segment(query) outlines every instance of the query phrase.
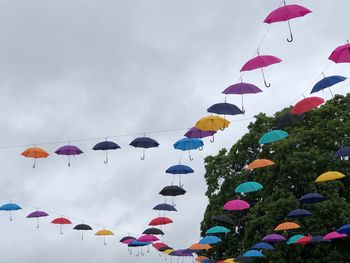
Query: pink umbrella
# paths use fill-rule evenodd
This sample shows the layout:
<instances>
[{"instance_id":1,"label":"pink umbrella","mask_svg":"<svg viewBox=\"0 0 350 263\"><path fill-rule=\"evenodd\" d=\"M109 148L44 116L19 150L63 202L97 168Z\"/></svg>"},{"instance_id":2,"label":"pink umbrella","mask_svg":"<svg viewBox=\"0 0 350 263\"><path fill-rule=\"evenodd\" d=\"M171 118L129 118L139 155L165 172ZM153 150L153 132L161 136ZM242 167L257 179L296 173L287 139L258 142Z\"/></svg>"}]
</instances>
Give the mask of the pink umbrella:
<instances>
[{"instance_id":1,"label":"pink umbrella","mask_svg":"<svg viewBox=\"0 0 350 263\"><path fill-rule=\"evenodd\" d=\"M260 55L258 51L258 56L257 56L246 62L240 71L250 71L256 69L261 68L262 73L264 81L264 83L266 87L270 87L271 85L272 84L267 84L264 73L263 68L269 66L273 64L280 63L282 60L274 56L268 55Z\"/></svg>"},{"instance_id":2,"label":"pink umbrella","mask_svg":"<svg viewBox=\"0 0 350 263\"><path fill-rule=\"evenodd\" d=\"M348 40L348 43L344 45L338 47L333 51L329 57L329 60L331 60L335 62L336 63L349 63L350 61L350 44Z\"/></svg>"},{"instance_id":3,"label":"pink umbrella","mask_svg":"<svg viewBox=\"0 0 350 263\"><path fill-rule=\"evenodd\" d=\"M341 234L335 231L333 232L331 232L324 236L323 240L332 240L336 239L343 238L347 237L349 235L343 234Z\"/></svg>"},{"instance_id":4,"label":"pink umbrella","mask_svg":"<svg viewBox=\"0 0 350 263\"><path fill-rule=\"evenodd\" d=\"M292 42L293 40L293 36L290 24L290 19L296 18L298 17L302 17L312 12L308 9L302 6L298 5L286 5L285 0L284 2L284 6L278 8L273 11L265 18L264 23L268 23L269 24L277 22L286 21L288 22L288 25L291 39L286 38L288 42Z\"/></svg>"},{"instance_id":5,"label":"pink umbrella","mask_svg":"<svg viewBox=\"0 0 350 263\"><path fill-rule=\"evenodd\" d=\"M241 211L250 208L250 204L243 200L231 200L224 205L224 209L226 210L233 211Z\"/></svg>"},{"instance_id":6,"label":"pink umbrella","mask_svg":"<svg viewBox=\"0 0 350 263\"><path fill-rule=\"evenodd\" d=\"M141 237L137 239L137 241L142 242L154 242L159 240L160 239L153 235L145 235L141 236Z\"/></svg>"}]
</instances>

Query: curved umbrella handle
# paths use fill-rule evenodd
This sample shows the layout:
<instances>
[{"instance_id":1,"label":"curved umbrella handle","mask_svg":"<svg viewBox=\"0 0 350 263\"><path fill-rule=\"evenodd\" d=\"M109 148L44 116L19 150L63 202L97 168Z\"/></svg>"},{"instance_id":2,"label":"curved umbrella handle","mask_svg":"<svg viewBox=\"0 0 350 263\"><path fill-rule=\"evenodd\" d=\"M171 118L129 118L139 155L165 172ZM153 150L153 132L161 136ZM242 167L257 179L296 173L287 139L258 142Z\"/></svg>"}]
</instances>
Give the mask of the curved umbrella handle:
<instances>
[{"instance_id":1,"label":"curved umbrella handle","mask_svg":"<svg viewBox=\"0 0 350 263\"><path fill-rule=\"evenodd\" d=\"M37 216L37 223L36 228L39 229L40 227L39 222L39 218Z\"/></svg>"},{"instance_id":2,"label":"curved umbrella handle","mask_svg":"<svg viewBox=\"0 0 350 263\"><path fill-rule=\"evenodd\" d=\"M293 36L290 24L290 20L288 18L287 22L288 20L288 26L290 34L290 39L287 38L287 40L289 43L293 42L293 38L294 40Z\"/></svg>"},{"instance_id":3,"label":"curved umbrella handle","mask_svg":"<svg viewBox=\"0 0 350 263\"><path fill-rule=\"evenodd\" d=\"M36 166L36 158L34 158L34 162L32 167L35 168Z\"/></svg>"},{"instance_id":4,"label":"curved umbrella handle","mask_svg":"<svg viewBox=\"0 0 350 263\"><path fill-rule=\"evenodd\" d=\"M68 167L70 167L70 155L68 155L68 159L69 159L68 163Z\"/></svg>"},{"instance_id":5,"label":"curved umbrella handle","mask_svg":"<svg viewBox=\"0 0 350 263\"><path fill-rule=\"evenodd\" d=\"M202 146L198 148L200 150L198 151L203 151L203 146Z\"/></svg>"},{"instance_id":6,"label":"curved umbrella handle","mask_svg":"<svg viewBox=\"0 0 350 263\"><path fill-rule=\"evenodd\" d=\"M142 160L145 160L145 149L143 147L143 156L139 158Z\"/></svg>"},{"instance_id":7,"label":"curved umbrella handle","mask_svg":"<svg viewBox=\"0 0 350 263\"><path fill-rule=\"evenodd\" d=\"M106 240L104 236L104 246L107 246Z\"/></svg>"},{"instance_id":8,"label":"curved umbrella handle","mask_svg":"<svg viewBox=\"0 0 350 263\"><path fill-rule=\"evenodd\" d=\"M60 226L60 234L63 235L62 223Z\"/></svg>"},{"instance_id":9,"label":"curved umbrella handle","mask_svg":"<svg viewBox=\"0 0 350 263\"><path fill-rule=\"evenodd\" d=\"M212 134L212 139L210 139L210 141L212 144L215 140L214 134L213 136Z\"/></svg>"},{"instance_id":10,"label":"curved umbrella handle","mask_svg":"<svg viewBox=\"0 0 350 263\"><path fill-rule=\"evenodd\" d=\"M190 161L193 161L194 160L191 155L190 150L189 151L189 157Z\"/></svg>"},{"instance_id":11,"label":"curved umbrella handle","mask_svg":"<svg viewBox=\"0 0 350 263\"><path fill-rule=\"evenodd\" d=\"M106 151L106 155L104 163L107 164L108 162L108 154L106 149L105 153Z\"/></svg>"},{"instance_id":12,"label":"curved umbrella handle","mask_svg":"<svg viewBox=\"0 0 350 263\"><path fill-rule=\"evenodd\" d=\"M9 211L10 217L10 221L13 221L12 215L11 211Z\"/></svg>"},{"instance_id":13,"label":"curved umbrella handle","mask_svg":"<svg viewBox=\"0 0 350 263\"><path fill-rule=\"evenodd\" d=\"M261 68L261 70L264 82L265 86L266 88L267 86L267 88L271 86L271 84L269 83L267 83L264 72L263 68Z\"/></svg>"}]
</instances>

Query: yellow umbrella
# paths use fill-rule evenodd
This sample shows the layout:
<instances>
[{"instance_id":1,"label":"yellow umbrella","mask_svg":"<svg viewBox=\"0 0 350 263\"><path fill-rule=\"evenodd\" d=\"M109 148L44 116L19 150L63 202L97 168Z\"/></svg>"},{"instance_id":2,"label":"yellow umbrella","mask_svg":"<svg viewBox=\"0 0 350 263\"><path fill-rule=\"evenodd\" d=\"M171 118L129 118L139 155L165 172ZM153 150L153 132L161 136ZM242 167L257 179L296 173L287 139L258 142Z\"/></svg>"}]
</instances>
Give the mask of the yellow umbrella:
<instances>
[{"instance_id":1,"label":"yellow umbrella","mask_svg":"<svg viewBox=\"0 0 350 263\"><path fill-rule=\"evenodd\" d=\"M167 255L175 251L174 249L166 249L168 250L164 250L163 253L167 254Z\"/></svg>"},{"instance_id":2,"label":"yellow umbrella","mask_svg":"<svg viewBox=\"0 0 350 263\"><path fill-rule=\"evenodd\" d=\"M220 129L222 130L228 127L230 123L231 122L219 116L215 115L212 116L209 116L202 118L199 120L197 122L195 126L197 128L203 131L216 131Z\"/></svg>"},{"instance_id":3,"label":"yellow umbrella","mask_svg":"<svg viewBox=\"0 0 350 263\"><path fill-rule=\"evenodd\" d=\"M236 263L236 261L234 261L234 258L231 258L224 260L224 262L231 263Z\"/></svg>"},{"instance_id":4,"label":"yellow umbrella","mask_svg":"<svg viewBox=\"0 0 350 263\"><path fill-rule=\"evenodd\" d=\"M113 232L109 230L103 229L104 230L100 230L95 233L95 235L99 236L103 236L104 238L104 245L107 245L105 238L105 237L110 235L114 235L114 234Z\"/></svg>"},{"instance_id":5,"label":"yellow umbrella","mask_svg":"<svg viewBox=\"0 0 350 263\"><path fill-rule=\"evenodd\" d=\"M314 181L318 183L321 182L330 181L343 178L345 177L345 175L339 172L335 171L330 171L325 173L324 173L319 176L319 177Z\"/></svg>"},{"instance_id":6,"label":"yellow umbrella","mask_svg":"<svg viewBox=\"0 0 350 263\"><path fill-rule=\"evenodd\" d=\"M300 225L297 224L293 222L284 222L286 223L282 223L277 226L274 230L277 231L283 231L287 230L300 228Z\"/></svg>"}]
</instances>

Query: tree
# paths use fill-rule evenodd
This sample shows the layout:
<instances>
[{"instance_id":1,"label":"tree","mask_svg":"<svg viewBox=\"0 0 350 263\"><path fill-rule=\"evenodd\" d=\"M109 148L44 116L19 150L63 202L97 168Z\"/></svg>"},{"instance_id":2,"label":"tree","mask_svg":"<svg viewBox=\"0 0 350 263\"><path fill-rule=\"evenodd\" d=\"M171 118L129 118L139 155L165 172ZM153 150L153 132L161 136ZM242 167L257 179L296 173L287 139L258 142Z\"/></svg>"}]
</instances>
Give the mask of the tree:
<instances>
[{"instance_id":1,"label":"tree","mask_svg":"<svg viewBox=\"0 0 350 263\"><path fill-rule=\"evenodd\" d=\"M225 213L234 220L236 224L230 233L220 237L224 240L206 253L216 259L226 258L239 255L259 241L266 235L272 233L274 228L280 223L284 222L289 211L301 207L312 211L312 216L307 218L293 221L301 225L301 228L293 232L288 231L282 234L287 238L297 233L303 234L322 235L335 230L342 225L350 222L350 161L333 158L334 152L345 146L350 145L350 96L342 96L338 95L321 107L305 114L299 123L284 129L290 135L285 139L271 144L260 146L257 141L263 134L276 128L277 118L291 109L287 108L271 117L261 113L255 116L256 120L248 126L249 132L233 145L229 152L224 148L215 156L208 156L205 160L207 190L206 194L209 200L201 225L202 237L207 229L217 224L211 219L215 215L224 213L223 206L227 201L238 198L244 199L251 204L251 208L246 212ZM272 262L276 263L293 262L350 262L349 240L339 240L323 244L302 246L298 245L277 244L274 251L264 252L266 256L258 262ZM264 189L257 192L247 194L239 197L234 191L235 187L239 184L247 181L257 181L263 185ZM327 197L326 201L316 204L300 206L298 200L303 194L317 192ZM341 180L316 184L315 179L321 174L328 171L339 171L348 176ZM257 169L252 172L245 170L245 166L253 160L263 158L273 160L276 164L272 166Z\"/></svg>"}]
</instances>

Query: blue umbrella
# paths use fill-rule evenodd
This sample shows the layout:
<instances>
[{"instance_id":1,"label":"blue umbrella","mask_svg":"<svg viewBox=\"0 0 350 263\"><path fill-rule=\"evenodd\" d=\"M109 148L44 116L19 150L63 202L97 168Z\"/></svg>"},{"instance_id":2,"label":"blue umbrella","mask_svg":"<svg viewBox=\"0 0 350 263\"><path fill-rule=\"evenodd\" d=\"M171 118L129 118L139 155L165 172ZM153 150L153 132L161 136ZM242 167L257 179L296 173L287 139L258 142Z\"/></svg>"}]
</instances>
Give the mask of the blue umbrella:
<instances>
[{"instance_id":1,"label":"blue umbrella","mask_svg":"<svg viewBox=\"0 0 350 263\"><path fill-rule=\"evenodd\" d=\"M336 231L337 232L341 234L345 234L350 235L350 224L345 224Z\"/></svg>"},{"instance_id":2,"label":"blue umbrella","mask_svg":"<svg viewBox=\"0 0 350 263\"><path fill-rule=\"evenodd\" d=\"M180 140L179 140L173 145L175 149L181 150L184 151L189 151L189 157L191 161L194 159L191 157L190 150L199 149L201 149L202 148L204 144L202 140L197 138L184 138Z\"/></svg>"},{"instance_id":3,"label":"blue umbrella","mask_svg":"<svg viewBox=\"0 0 350 263\"><path fill-rule=\"evenodd\" d=\"M1 211L9 211L10 215L10 221L13 221L11 211L14 211L22 209L20 206L14 203L9 203L2 205L0 208Z\"/></svg>"},{"instance_id":4,"label":"blue umbrella","mask_svg":"<svg viewBox=\"0 0 350 263\"><path fill-rule=\"evenodd\" d=\"M341 158L345 157L350 156L350 148L349 146L345 146L347 147L342 148L339 150L334 154L334 158Z\"/></svg>"},{"instance_id":5,"label":"blue umbrella","mask_svg":"<svg viewBox=\"0 0 350 263\"><path fill-rule=\"evenodd\" d=\"M118 144L114 143L115 142L105 140L105 141L99 143L95 145L92 149L95 150L101 150L105 151L106 157L106 158L104 162L106 165L108 162L108 155L107 151L109 150L113 150L121 148Z\"/></svg>"},{"instance_id":6,"label":"blue umbrella","mask_svg":"<svg viewBox=\"0 0 350 263\"><path fill-rule=\"evenodd\" d=\"M218 243L222 241L221 239L215 236L207 236L203 238L199 241L199 244L214 244Z\"/></svg>"},{"instance_id":7,"label":"blue umbrella","mask_svg":"<svg viewBox=\"0 0 350 263\"><path fill-rule=\"evenodd\" d=\"M212 234L227 233L231 231L227 228L222 226L216 226L212 227L206 231L206 234Z\"/></svg>"},{"instance_id":8,"label":"blue umbrella","mask_svg":"<svg viewBox=\"0 0 350 263\"><path fill-rule=\"evenodd\" d=\"M294 244L300 239L306 236L302 235L298 234L299 235L295 235L291 237L287 240L287 244L289 245Z\"/></svg>"},{"instance_id":9,"label":"blue umbrella","mask_svg":"<svg viewBox=\"0 0 350 263\"><path fill-rule=\"evenodd\" d=\"M158 147L159 145L159 143L155 140L151 138L147 137L140 137L135 139L129 144L137 148L143 148L143 155L141 158L141 160L144 160L145 158L145 149L148 148Z\"/></svg>"},{"instance_id":10,"label":"blue umbrella","mask_svg":"<svg viewBox=\"0 0 350 263\"><path fill-rule=\"evenodd\" d=\"M264 242L260 242L256 244L251 248L253 249L268 250L274 250L274 248L271 244Z\"/></svg>"},{"instance_id":11,"label":"blue umbrella","mask_svg":"<svg viewBox=\"0 0 350 263\"><path fill-rule=\"evenodd\" d=\"M333 97L333 95L331 91L330 87L336 84L346 80L348 78L341 76L336 75L334 76L324 77L323 79L316 83L312 89L310 94L317 92L326 88L329 88L330 91Z\"/></svg>"},{"instance_id":12,"label":"blue umbrella","mask_svg":"<svg viewBox=\"0 0 350 263\"><path fill-rule=\"evenodd\" d=\"M305 217L313 215L312 214L311 212L305 209L296 209L288 213L287 217L290 218L301 218Z\"/></svg>"},{"instance_id":13,"label":"blue umbrella","mask_svg":"<svg viewBox=\"0 0 350 263\"><path fill-rule=\"evenodd\" d=\"M163 203L164 204L159 204L154 207L153 210L166 211L175 211L176 213L177 209L175 207L169 204Z\"/></svg>"},{"instance_id":14,"label":"blue umbrella","mask_svg":"<svg viewBox=\"0 0 350 263\"><path fill-rule=\"evenodd\" d=\"M262 257L264 256L260 251L256 250L250 250L246 252L243 254L243 257Z\"/></svg>"},{"instance_id":15,"label":"blue umbrella","mask_svg":"<svg viewBox=\"0 0 350 263\"><path fill-rule=\"evenodd\" d=\"M179 176L179 184L182 188L183 185L181 183L181 174L186 174L193 173L194 171L191 167L184 165L179 164L169 167L166 171L166 173L168 173L176 175L178 174ZM173 178L174 180L174 177Z\"/></svg>"},{"instance_id":16,"label":"blue umbrella","mask_svg":"<svg viewBox=\"0 0 350 263\"><path fill-rule=\"evenodd\" d=\"M243 114L245 113L236 106L236 105L228 103L224 102L226 103L218 103L211 106L207 109L207 112L212 113L214 113L224 115L234 115Z\"/></svg>"},{"instance_id":17,"label":"blue umbrella","mask_svg":"<svg viewBox=\"0 0 350 263\"><path fill-rule=\"evenodd\" d=\"M274 130L269 132L268 132L263 135L259 140L259 144L266 144L278 141L283 139L287 137L288 135L288 133L284 131L280 130Z\"/></svg>"},{"instance_id":18,"label":"blue umbrella","mask_svg":"<svg viewBox=\"0 0 350 263\"><path fill-rule=\"evenodd\" d=\"M301 197L299 200L300 203L304 203L311 204L318 203L324 201L326 199L323 195L316 193L309 193L311 194L307 194Z\"/></svg>"}]
</instances>

